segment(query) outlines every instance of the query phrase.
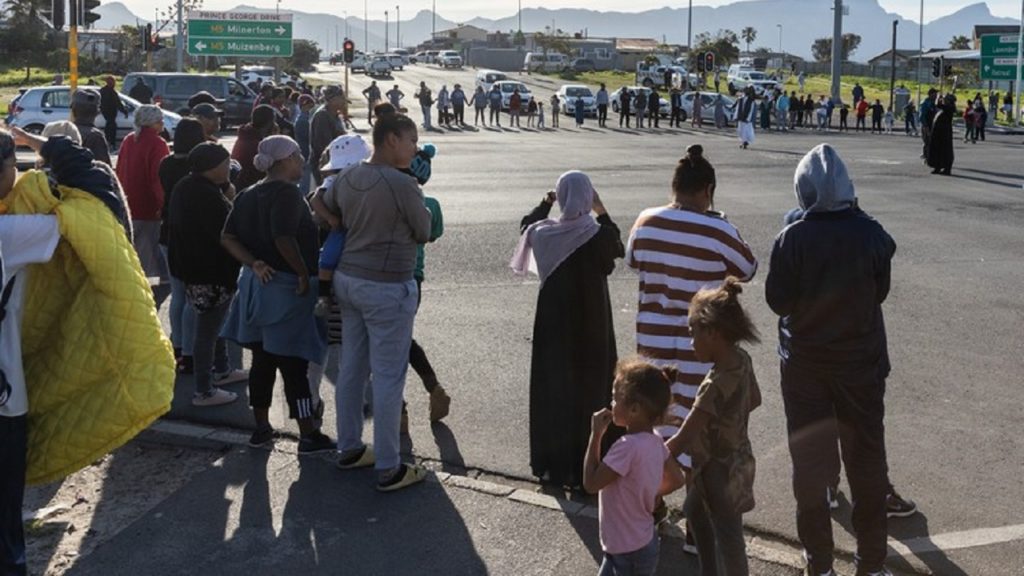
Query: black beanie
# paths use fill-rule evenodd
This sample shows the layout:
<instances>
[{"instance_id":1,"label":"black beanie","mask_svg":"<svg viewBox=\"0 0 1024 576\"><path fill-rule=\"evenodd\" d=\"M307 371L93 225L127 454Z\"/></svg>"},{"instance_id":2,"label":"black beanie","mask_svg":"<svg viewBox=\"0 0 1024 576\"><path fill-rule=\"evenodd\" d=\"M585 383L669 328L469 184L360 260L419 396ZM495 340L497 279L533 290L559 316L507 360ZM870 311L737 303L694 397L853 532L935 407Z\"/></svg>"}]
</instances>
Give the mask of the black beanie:
<instances>
[{"instance_id":1,"label":"black beanie","mask_svg":"<svg viewBox=\"0 0 1024 576\"><path fill-rule=\"evenodd\" d=\"M189 153L188 158L189 166L192 173L201 173L214 168L230 158L228 151L221 145L211 142L205 142L198 145Z\"/></svg>"}]
</instances>

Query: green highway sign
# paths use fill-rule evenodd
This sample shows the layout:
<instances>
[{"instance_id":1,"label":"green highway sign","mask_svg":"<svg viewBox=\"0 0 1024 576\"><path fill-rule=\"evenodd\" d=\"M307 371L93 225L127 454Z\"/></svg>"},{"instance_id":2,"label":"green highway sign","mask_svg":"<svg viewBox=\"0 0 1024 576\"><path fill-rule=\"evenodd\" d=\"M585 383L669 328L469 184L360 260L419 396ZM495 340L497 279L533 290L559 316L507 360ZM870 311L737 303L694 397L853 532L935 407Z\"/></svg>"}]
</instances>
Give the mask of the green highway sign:
<instances>
[{"instance_id":1,"label":"green highway sign","mask_svg":"<svg viewBox=\"0 0 1024 576\"><path fill-rule=\"evenodd\" d=\"M981 43L980 80L1015 80L1017 76L1017 66L1024 67L1024 63L1017 62L1019 35L1005 35L993 34L982 36Z\"/></svg>"},{"instance_id":2,"label":"green highway sign","mask_svg":"<svg viewBox=\"0 0 1024 576\"><path fill-rule=\"evenodd\" d=\"M238 12L216 12L199 10L189 12L187 49L190 55L203 56L274 57L291 57L293 52L292 35L292 15L288 13Z\"/></svg>"}]
</instances>

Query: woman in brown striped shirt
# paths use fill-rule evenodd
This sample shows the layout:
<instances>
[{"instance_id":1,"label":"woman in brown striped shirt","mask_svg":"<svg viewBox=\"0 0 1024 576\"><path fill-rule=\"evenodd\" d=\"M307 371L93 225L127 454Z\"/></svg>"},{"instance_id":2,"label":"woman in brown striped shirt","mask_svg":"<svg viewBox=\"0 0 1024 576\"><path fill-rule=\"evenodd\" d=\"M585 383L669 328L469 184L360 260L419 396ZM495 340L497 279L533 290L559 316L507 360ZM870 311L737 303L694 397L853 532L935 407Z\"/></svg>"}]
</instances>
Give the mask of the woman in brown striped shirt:
<instances>
[{"instance_id":1,"label":"woman in brown striped shirt","mask_svg":"<svg viewBox=\"0 0 1024 576\"><path fill-rule=\"evenodd\" d=\"M757 261L735 227L719 213L711 211L716 182L714 168L703 156L703 147L692 144L676 167L672 183L672 204L644 210L639 216L631 232L626 252L626 261L640 276L637 321L637 352L653 364L674 366L678 373L672 387L673 400L664 423L656 430L667 439L677 431L692 407L698 387L711 366L697 361L687 323L687 315L691 298L702 288L716 289L729 275L747 281L756 273ZM690 456L684 453L678 459L685 469L690 469Z\"/></svg>"}]
</instances>

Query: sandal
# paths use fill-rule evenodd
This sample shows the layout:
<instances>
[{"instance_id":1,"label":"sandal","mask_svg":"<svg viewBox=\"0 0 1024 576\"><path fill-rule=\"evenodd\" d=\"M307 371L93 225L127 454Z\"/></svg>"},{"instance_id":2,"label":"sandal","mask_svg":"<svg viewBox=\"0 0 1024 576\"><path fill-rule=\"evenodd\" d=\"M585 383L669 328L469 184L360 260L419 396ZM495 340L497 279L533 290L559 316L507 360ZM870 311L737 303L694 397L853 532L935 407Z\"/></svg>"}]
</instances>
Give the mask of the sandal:
<instances>
[{"instance_id":1,"label":"sandal","mask_svg":"<svg viewBox=\"0 0 1024 576\"><path fill-rule=\"evenodd\" d=\"M379 482L377 485L377 490L383 492L390 492L399 490L420 482L424 480L426 476L426 470L419 466L407 464L403 464L401 472L395 474L392 478L385 482Z\"/></svg>"},{"instance_id":2,"label":"sandal","mask_svg":"<svg viewBox=\"0 0 1024 576\"><path fill-rule=\"evenodd\" d=\"M347 470L367 467L372 466L375 462L374 454L371 448L367 445L362 448L359 452L353 453L348 456L342 456L338 461L336 465L339 469Z\"/></svg>"}]
</instances>

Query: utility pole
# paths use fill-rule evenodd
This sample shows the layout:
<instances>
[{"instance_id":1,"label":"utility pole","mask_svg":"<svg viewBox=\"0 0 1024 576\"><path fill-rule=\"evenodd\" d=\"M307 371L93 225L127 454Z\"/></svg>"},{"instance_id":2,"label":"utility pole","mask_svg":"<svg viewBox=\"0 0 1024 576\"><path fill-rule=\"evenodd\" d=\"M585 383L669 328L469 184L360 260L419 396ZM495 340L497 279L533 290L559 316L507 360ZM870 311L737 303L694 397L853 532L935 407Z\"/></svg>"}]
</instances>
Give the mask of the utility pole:
<instances>
[{"instance_id":1,"label":"utility pole","mask_svg":"<svg viewBox=\"0 0 1024 576\"><path fill-rule=\"evenodd\" d=\"M68 38L69 58L69 86L72 94L77 88L78 82L78 37L79 11L79 5L78 0L70 0L68 13L69 19L69 34Z\"/></svg>"},{"instance_id":2,"label":"utility pole","mask_svg":"<svg viewBox=\"0 0 1024 576\"><path fill-rule=\"evenodd\" d=\"M843 8L842 0L834 0L834 24L832 50L831 75L831 97L834 103L838 106L841 101L840 93L841 89L842 43L842 30Z\"/></svg>"},{"instance_id":3,"label":"utility pole","mask_svg":"<svg viewBox=\"0 0 1024 576\"><path fill-rule=\"evenodd\" d=\"M1022 0L1020 25L1018 43L1018 50L1016 64L1015 96L1013 102L1013 113L1017 120L1018 125L1022 125L1021 106L1021 84L1022 80L1021 67L1024 62L1024 0Z\"/></svg>"},{"instance_id":4,"label":"utility pole","mask_svg":"<svg viewBox=\"0 0 1024 576\"><path fill-rule=\"evenodd\" d=\"M894 93L896 69L896 58L897 32L898 20L894 19L892 25L892 35L891 58L890 85L890 95L889 104L890 110L894 105Z\"/></svg>"},{"instance_id":5,"label":"utility pole","mask_svg":"<svg viewBox=\"0 0 1024 576\"><path fill-rule=\"evenodd\" d=\"M521 34L522 30L522 5L521 0L519 0L518 5L518 30ZM553 29L552 32L553 34Z\"/></svg>"},{"instance_id":6,"label":"utility pole","mask_svg":"<svg viewBox=\"0 0 1024 576\"><path fill-rule=\"evenodd\" d=\"M920 105L922 92L922 83L923 85L921 70L923 59L923 30L924 24L923 20L924 6L924 0L920 0L919 27L919 52L917 66L917 80L918 84L917 97L917 105Z\"/></svg>"},{"instance_id":7,"label":"utility pole","mask_svg":"<svg viewBox=\"0 0 1024 576\"><path fill-rule=\"evenodd\" d=\"M692 52L692 4L693 4L692 0L689 0L688 13L688 26L687 45L688 57Z\"/></svg>"},{"instance_id":8,"label":"utility pole","mask_svg":"<svg viewBox=\"0 0 1024 576\"><path fill-rule=\"evenodd\" d=\"M388 51L388 32L389 22L388 17L389 15L387 10L384 11L385 17L385 24L384 28L385 36L384 52L387 53Z\"/></svg>"},{"instance_id":9,"label":"utility pole","mask_svg":"<svg viewBox=\"0 0 1024 576\"><path fill-rule=\"evenodd\" d=\"M396 4L396 49L400 49L402 46L400 32L400 6Z\"/></svg>"},{"instance_id":10,"label":"utility pole","mask_svg":"<svg viewBox=\"0 0 1024 576\"><path fill-rule=\"evenodd\" d=\"M436 0L432 0L432 29L431 44L436 36Z\"/></svg>"},{"instance_id":11,"label":"utility pole","mask_svg":"<svg viewBox=\"0 0 1024 576\"><path fill-rule=\"evenodd\" d=\"M363 50L364 54L369 54L368 37L368 9L367 0L364 0L364 43Z\"/></svg>"},{"instance_id":12,"label":"utility pole","mask_svg":"<svg viewBox=\"0 0 1024 576\"><path fill-rule=\"evenodd\" d=\"M177 33L175 42L176 52L176 71L180 73L184 70L184 47L183 0L176 0Z\"/></svg>"}]
</instances>

